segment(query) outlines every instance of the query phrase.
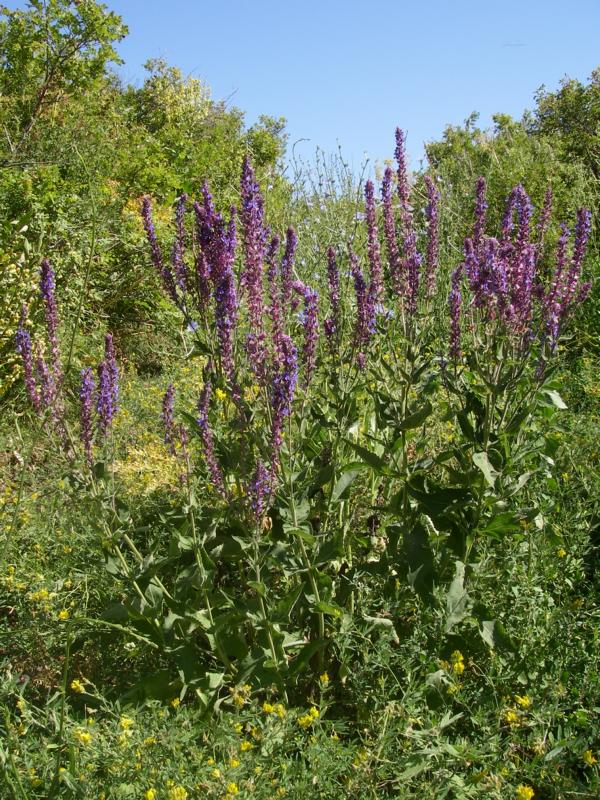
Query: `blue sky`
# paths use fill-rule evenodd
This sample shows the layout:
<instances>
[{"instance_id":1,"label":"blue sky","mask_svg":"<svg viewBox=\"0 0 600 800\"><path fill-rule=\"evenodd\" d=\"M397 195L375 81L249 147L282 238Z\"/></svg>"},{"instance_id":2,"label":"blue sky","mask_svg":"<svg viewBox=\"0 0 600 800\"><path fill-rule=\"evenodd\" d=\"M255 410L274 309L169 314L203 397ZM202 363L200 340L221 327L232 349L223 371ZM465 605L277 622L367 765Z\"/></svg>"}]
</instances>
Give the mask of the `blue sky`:
<instances>
[{"instance_id":1,"label":"blue sky","mask_svg":"<svg viewBox=\"0 0 600 800\"><path fill-rule=\"evenodd\" d=\"M185 73L207 81L216 99L227 99L245 111L248 124L262 113L287 118L290 145L301 139L309 139L297 147L306 156L318 146L330 152L340 144L346 156L357 168L366 152L373 161L392 156L396 124L408 131L408 148L414 168L423 152L422 142L441 137L446 124L460 124L473 111L481 112L480 124L490 125L492 113L499 111L519 117L525 108L533 106L533 92L542 84L554 89L564 74L584 80L600 62L600 0L431 0L427 3L410 0L373 0L366 2L331 0L246 0L107 0L107 5L123 17L131 32L118 49L126 63L120 70L123 78L139 85L144 77L143 63L150 57L162 57Z\"/></svg>"}]
</instances>

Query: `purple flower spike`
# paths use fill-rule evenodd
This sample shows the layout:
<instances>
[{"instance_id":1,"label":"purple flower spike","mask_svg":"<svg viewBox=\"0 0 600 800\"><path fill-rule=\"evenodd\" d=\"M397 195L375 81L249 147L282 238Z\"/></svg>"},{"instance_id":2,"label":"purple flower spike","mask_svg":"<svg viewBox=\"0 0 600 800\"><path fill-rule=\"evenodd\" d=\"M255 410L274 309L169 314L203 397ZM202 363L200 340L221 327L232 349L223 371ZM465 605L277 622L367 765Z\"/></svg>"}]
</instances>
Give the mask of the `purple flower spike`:
<instances>
[{"instance_id":1,"label":"purple flower spike","mask_svg":"<svg viewBox=\"0 0 600 800\"><path fill-rule=\"evenodd\" d=\"M409 203L410 190L408 179L408 173L405 150L405 134L398 126L395 133L396 143L395 156L398 167L397 172L397 190L401 205L403 209L407 207Z\"/></svg>"},{"instance_id":2,"label":"purple flower spike","mask_svg":"<svg viewBox=\"0 0 600 800\"><path fill-rule=\"evenodd\" d=\"M167 444L172 455L175 455L174 432L175 432L174 417L174 386L171 382L168 387L162 401L162 407L161 418L164 429L164 438L165 444Z\"/></svg>"},{"instance_id":3,"label":"purple flower spike","mask_svg":"<svg viewBox=\"0 0 600 800\"><path fill-rule=\"evenodd\" d=\"M223 476L214 451L214 442L212 432L209 421L209 412L212 389L211 381L207 380L204 385L198 403L198 423L204 451L204 456L210 477L213 484L216 489L222 496L226 495Z\"/></svg>"},{"instance_id":4,"label":"purple flower spike","mask_svg":"<svg viewBox=\"0 0 600 800\"><path fill-rule=\"evenodd\" d=\"M21 357L23 365L24 381L28 397L33 406L35 411L39 412L41 408L41 400L36 383L31 338L29 333L25 327L25 322L27 315L27 307L23 306L20 323L16 335L16 351Z\"/></svg>"},{"instance_id":5,"label":"purple flower spike","mask_svg":"<svg viewBox=\"0 0 600 800\"><path fill-rule=\"evenodd\" d=\"M425 289L426 297L431 298L435 290L436 278L439 260L439 206L440 194L430 176L425 176L425 183L427 188L428 198L428 203L426 207L425 212L427 223L427 248L425 278Z\"/></svg>"},{"instance_id":6,"label":"purple flower spike","mask_svg":"<svg viewBox=\"0 0 600 800\"><path fill-rule=\"evenodd\" d=\"M91 467L93 463L92 445L93 431L93 400L95 388L95 383L93 377L93 372L91 368L87 368L81 371L80 400L80 437L83 445L86 463Z\"/></svg>"},{"instance_id":7,"label":"purple flower spike","mask_svg":"<svg viewBox=\"0 0 600 800\"><path fill-rule=\"evenodd\" d=\"M272 477L261 459L256 466L255 472L248 487L248 495L250 507L257 522L261 520L268 507L272 490Z\"/></svg>"},{"instance_id":8,"label":"purple flower spike","mask_svg":"<svg viewBox=\"0 0 600 800\"><path fill-rule=\"evenodd\" d=\"M328 289L330 310L330 314L324 323L324 330L328 340L331 351L335 351L341 332L340 297L340 281L335 252L333 248L329 247L327 255L328 263Z\"/></svg>"},{"instance_id":9,"label":"purple flower spike","mask_svg":"<svg viewBox=\"0 0 600 800\"><path fill-rule=\"evenodd\" d=\"M245 157L243 165L241 183L241 199L240 220L242 229L244 250L244 268L241 278L242 291L248 293L248 308L250 325L254 332L258 334L262 332L263 322L263 267L266 251L266 241L267 237L264 222L264 203L249 158Z\"/></svg>"},{"instance_id":10,"label":"purple flower spike","mask_svg":"<svg viewBox=\"0 0 600 800\"><path fill-rule=\"evenodd\" d=\"M351 252L350 257L351 269L356 297L356 303L357 315L354 330L354 346L358 352L357 359L359 369L364 369L365 363L365 350L368 346L369 341L374 329L374 324L373 311L368 300L368 295L366 283L355 254Z\"/></svg>"},{"instance_id":11,"label":"purple flower spike","mask_svg":"<svg viewBox=\"0 0 600 800\"><path fill-rule=\"evenodd\" d=\"M309 385L316 362L316 350L318 339L318 295L315 290L299 281L293 283L293 290L304 299L304 308L301 317L302 324L304 329L304 342L302 351L303 373L304 371L303 384L304 389Z\"/></svg>"},{"instance_id":12,"label":"purple flower spike","mask_svg":"<svg viewBox=\"0 0 600 800\"><path fill-rule=\"evenodd\" d=\"M283 422L291 413L298 376L297 349L289 336L282 334L278 362L272 378L269 397L272 413L271 441L272 451L271 460L275 471L279 463L279 455L282 442Z\"/></svg>"},{"instance_id":13,"label":"purple flower spike","mask_svg":"<svg viewBox=\"0 0 600 800\"><path fill-rule=\"evenodd\" d=\"M163 262L161 250L158 241L152 217L151 205L149 197L144 197L142 205L142 217L144 226L151 251L151 256L152 262L164 288L171 299L176 303L178 302L177 294L174 280L171 271Z\"/></svg>"},{"instance_id":14,"label":"purple flower spike","mask_svg":"<svg viewBox=\"0 0 600 800\"><path fill-rule=\"evenodd\" d=\"M457 362L461 354L461 330L460 323L462 298L461 289L461 283L463 267L461 263L454 271L451 278L451 290L449 298L450 308L450 356L454 362Z\"/></svg>"},{"instance_id":15,"label":"purple flower spike","mask_svg":"<svg viewBox=\"0 0 600 800\"><path fill-rule=\"evenodd\" d=\"M97 407L99 431L102 437L106 438L112 425L115 412L113 390L110 372L107 364L104 360L98 367L98 384Z\"/></svg>"},{"instance_id":16,"label":"purple flower spike","mask_svg":"<svg viewBox=\"0 0 600 800\"><path fill-rule=\"evenodd\" d=\"M398 165L398 185L397 190L400 201L401 227L401 234L403 249L403 259L401 281L405 282L405 290L407 298L407 308L410 313L416 312L419 288L421 257L417 250L416 234L414 228L412 210L409 202L410 194L405 148L405 134L398 128L396 132L396 144L395 155Z\"/></svg>"},{"instance_id":17,"label":"purple flower spike","mask_svg":"<svg viewBox=\"0 0 600 800\"><path fill-rule=\"evenodd\" d=\"M480 176L477 180L476 187L475 218L473 234L473 246L475 254L478 258L482 255L483 244L485 233L486 217L488 206L486 195L487 188L485 178Z\"/></svg>"},{"instance_id":18,"label":"purple flower spike","mask_svg":"<svg viewBox=\"0 0 600 800\"><path fill-rule=\"evenodd\" d=\"M60 384L61 376L60 354L58 339L58 314L55 296L55 277L54 272L48 260L44 259L41 265L40 292L43 300L48 342L50 346L53 376L56 384Z\"/></svg>"},{"instance_id":19,"label":"purple flower spike","mask_svg":"<svg viewBox=\"0 0 600 800\"><path fill-rule=\"evenodd\" d=\"M392 186L393 172L389 165L385 170L382 185L382 200L384 224L384 233L386 245L388 261L389 277L393 292L397 295L402 295L401 266L392 201Z\"/></svg>"},{"instance_id":20,"label":"purple flower spike","mask_svg":"<svg viewBox=\"0 0 600 800\"><path fill-rule=\"evenodd\" d=\"M369 180L365 186L365 211L367 227L368 243L368 253L370 268L370 283L369 287L370 301L373 305L375 309L381 301L383 290L383 282L379 241L377 224L373 182Z\"/></svg>"}]
</instances>

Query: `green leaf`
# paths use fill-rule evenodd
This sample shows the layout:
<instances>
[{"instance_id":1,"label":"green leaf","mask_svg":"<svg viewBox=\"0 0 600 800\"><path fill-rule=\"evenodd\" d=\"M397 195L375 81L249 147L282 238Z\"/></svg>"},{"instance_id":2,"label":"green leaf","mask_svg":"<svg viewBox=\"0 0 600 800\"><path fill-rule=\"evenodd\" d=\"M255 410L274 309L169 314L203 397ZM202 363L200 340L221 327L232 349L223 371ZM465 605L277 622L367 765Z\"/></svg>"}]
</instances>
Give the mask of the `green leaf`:
<instances>
[{"instance_id":1,"label":"green leaf","mask_svg":"<svg viewBox=\"0 0 600 800\"><path fill-rule=\"evenodd\" d=\"M388 470L385 460L372 451L370 451L362 446L348 440L345 441L351 446L364 462L378 472L387 472Z\"/></svg>"},{"instance_id":2,"label":"green leaf","mask_svg":"<svg viewBox=\"0 0 600 800\"><path fill-rule=\"evenodd\" d=\"M556 390L550 389L542 389L541 391L548 397L553 405L557 408L562 410L566 410L567 406L561 396Z\"/></svg>"},{"instance_id":3,"label":"green leaf","mask_svg":"<svg viewBox=\"0 0 600 800\"><path fill-rule=\"evenodd\" d=\"M420 409L404 418L404 420L398 425L397 430L402 432L420 427L425 420L430 416L433 410L431 403L428 400Z\"/></svg>"},{"instance_id":4,"label":"green leaf","mask_svg":"<svg viewBox=\"0 0 600 800\"><path fill-rule=\"evenodd\" d=\"M314 535L307 530L302 528L295 527L284 524L283 528L286 533L301 539L310 545L314 544L316 540Z\"/></svg>"},{"instance_id":5,"label":"green leaf","mask_svg":"<svg viewBox=\"0 0 600 800\"><path fill-rule=\"evenodd\" d=\"M255 581L247 581L247 585L255 591L259 596L264 598L266 595L266 587L263 582Z\"/></svg>"},{"instance_id":6,"label":"green leaf","mask_svg":"<svg viewBox=\"0 0 600 800\"><path fill-rule=\"evenodd\" d=\"M339 500L356 478L364 469L363 464L358 466L353 466L345 471L337 481L332 492L332 501L335 502Z\"/></svg>"},{"instance_id":7,"label":"green leaf","mask_svg":"<svg viewBox=\"0 0 600 800\"><path fill-rule=\"evenodd\" d=\"M481 532L482 534L499 540L503 534L521 530L517 517L511 512L505 512L496 515L488 522Z\"/></svg>"},{"instance_id":8,"label":"green leaf","mask_svg":"<svg viewBox=\"0 0 600 800\"><path fill-rule=\"evenodd\" d=\"M413 528L403 534L402 555L408 568L408 580L415 592L425 600L429 600L432 594L434 579L434 565L433 554L430 547L428 531L421 523L417 523Z\"/></svg>"},{"instance_id":9,"label":"green leaf","mask_svg":"<svg viewBox=\"0 0 600 800\"><path fill-rule=\"evenodd\" d=\"M447 634L453 627L464 619L468 614L470 602L469 596L464 587L465 565L458 560L455 564L455 576L448 590L446 597L446 605L447 615L445 629Z\"/></svg>"},{"instance_id":10,"label":"green leaf","mask_svg":"<svg viewBox=\"0 0 600 800\"><path fill-rule=\"evenodd\" d=\"M322 601L316 602L313 607L313 611L335 617L340 617L343 613L343 609L336 605Z\"/></svg>"},{"instance_id":11,"label":"green leaf","mask_svg":"<svg viewBox=\"0 0 600 800\"><path fill-rule=\"evenodd\" d=\"M493 488L495 484L495 480L498 475L497 471L493 467L490 462L486 452L482 451L473 454L472 459L475 466L479 468L489 486Z\"/></svg>"}]
</instances>

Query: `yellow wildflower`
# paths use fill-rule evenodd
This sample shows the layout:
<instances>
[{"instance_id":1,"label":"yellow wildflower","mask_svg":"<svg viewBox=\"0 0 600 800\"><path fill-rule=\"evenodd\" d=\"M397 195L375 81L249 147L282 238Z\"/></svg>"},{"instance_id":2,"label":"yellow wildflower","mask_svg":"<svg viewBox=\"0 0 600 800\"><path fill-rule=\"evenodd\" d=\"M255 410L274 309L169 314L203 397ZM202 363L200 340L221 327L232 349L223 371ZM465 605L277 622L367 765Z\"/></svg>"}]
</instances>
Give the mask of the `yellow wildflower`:
<instances>
[{"instance_id":1,"label":"yellow wildflower","mask_svg":"<svg viewBox=\"0 0 600 800\"><path fill-rule=\"evenodd\" d=\"M506 709L503 715L504 720L508 725L513 726L518 725L519 721L519 717L514 709Z\"/></svg>"},{"instance_id":2,"label":"yellow wildflower","mask_svg":"<svg viewBox=\"0 0 600 800\"><path fill-rule=\"evenodd\" d=\"M233 768L237 768L240 764L241 762L236 757L232 757L229 762L230 767Z\"/></svg>"},{"instance_id":3,"label":"yellow wildflower","mask_svg":"<svg viewBox=\"0 0 600 800\"><path fill-rule=\"evenodd\" d=\"M265 701L262 706L262 710L267 714L270 714L275 713L275 707L271 704Z\"/></svg>"},{"instance_id":4,"label":"yellow wildflower","mask_svg":"<svg viewBox=\"0 0 600 800\"><path fill-rule=\"evenodd\" d=\"M532 704L530 697L526 694L522 696L519 695L515 695L515 701L521 708L525 709L529 708Z\"/></svg>"},{"instance_id":5,"label":"yellow wildflower","mask_svg":"<svg viewBox=\"0 0 600 800\"><path fill-rule=\"evenodd\" d=\"M69 619L70 615L69 611L66 609L62 609L57 615L59 620L64 621Z\"/></svg>"},{"instance_id":6,"label":"yellow wildflower","mask_svg":"<svg viewBox=\"0 0 600 800\"><path fill-rule=\"evenodd\" d=\"M243 741L240 746L240 750L241 752L245 752L252 749L254 745L249 741Z\"/></svg>"},{"instance_id":7,"label":"yellow wildflower","mask_svg":"<svg viewBox=\"0 0 600 800\"><path fill-rule=\"evenodd\" d=\"M315 707L311 707L309 711L309 715L314 719L319 718L320 714L319 710Z\"/></svg>"},{"instance_id":8,"label":"yellow wildflower","mask_svg":"<svg viewBox=\"0 0 600 800\"><path fill-rule=\"evenodd\" d=\"M320 675L319 680L322 686L326 686L330 681L330 679L327 672L324 672L324 673Z\"/></svg>"},{"instance_id":9,"label":"yellow wildflower","mask_svg":"<svg viewBox=\"0 0 600 800\"><path fill-rule=\"evenodd\" d=\"M567 553L567 551L563 548L562 547L557 550L557 555L559 558L563 558L566 557Z\"/></svg>"},{"instance_id":10,"label":"yellow wildflower","mask_svg":"<svg viewBox=\"0 0 600 800\"><path fill-rule=\"evenodd\" d=\"M135 723L133 719L130 717L123 715L120 719L119 723L121 728L126 731L131 729Z\"/></svg>"},{"instance_id":11,"label":"yellow wildflower","mask_svg":"<svg viewBox=\"0 0 600 800\"><path fill-rule=\"evenodd\" d=\"M156 796L156 791L154 788L150 788L145 792L144 796L144 800L155 800Z\"/></svg>"},{"instance_id":12,"label":"yellow wildflower","mask_svg":"<svg viewBox=\"0 0 600 800\"><path fill-rule=\"evenodd\" d=\"M215 397L220 401L227 399L227 395L224 391L219 388L218 387L215 391Z\"/></svg>"},{"instance_id":13,"label":"yellow wildflower","mask_svg":"<svg viewBox=\"0 0 600 800\"><path fill-rule=\"evenodd\" d=\"M274 711L280 719L286 716L286 710L283 704L279 703L274 706Z\"/></svg>"},{"instance_id":14,"label":"yellow wildflower","mask_svg":"<svg viewBox=\"0 0 600 800\"><path fill-rule=\"evenodd\" d=\"M464 656L458 649L451 654L451 659L452 669L455 674L460 675L465 671Z\"/></svg>"},{"instance_id":15,"label":"yellow wildflower","mask_svg":"<svg viewBox=\"0 0 600 800\"><path fill-rule=\"evenodd\" d=\"M18 709L23 714L26 708L26 702L23 697L20 697L18 701L17 700L16 705Z\"/></svg>"},{"instance_id":16,"label":"yellow wildflower","mask_svg":"<svg viewBox=\"0 0 600 800\"><path fill-rule=\"evenodd\" d=\"M221 776L221 771L217 768L216 768L211 771L211 776L216 779L219 779Z\"/></svg>"},{"instance_id":17,"label":"yellow wildflower","mask_svg":"<svg viewBox=\"0 0 600 800\"><path fill-rule=\"evenodd\" d=\"M591 749L587 749L583 754L582 758L585 764L589 766L593 766L597 761L593 754Z\"/></svg>"},{"instance_id":18,"label":"yellow wildflower","mask_svg":"<svg viewBox=\"0 0 600 800\"><path fill-rule=\"evenodd\" d=\"M92 740L92 734L85 730L80 728L76 728L74 732L74 738L80 743L87 746Z\"/></svg>"},{"instance_id":19,"label":"yellow wildflower","mask_svg":"<svg viewBox=\"0 0 600 800\"><path fill-rule=\"evenodd\" d=\"M243 727L242 723L238 723L240 722L234 724L234 731L239 734L242 733Z\"/></svg>"},{"instance_id":20,"label":"yellow wildflower","mask_svg":"<svg viewBox=\"0 0 600 800\"><path fill-rule=\"evenodd\" d=\"M215 762L214 758L210 757L207 760L207 765L211 766L215 764Z\"/></svg>"},{"instance_id":21,"label":"yellow wildflower","mask_svg":"<svg viewBox=\"0 0 600 800\"><path fill-rule=\"evenodd\" d=\"M231 782L226 785L226 790L228 794L233 796L238 794L239 793L239 789L236 783L235 782Z\"/></svg>"},{"instance_id":22,"label":"yellow wildflower","mask_svg":"<svg viewBox=\"0 0 600 800\"><path fill-rule=\"evenodd\" d=\"M83 683L79 680L75 679L71 682L70 686L71 690L72 690L77 693L83 693L85 692L85 688Z\"/></svg>"},{"instance_id":23,"label":"yellow wildflower","mask_svg":"<svg viewBox=\"0 0 600 800\"><path fill-rule=\"evenodd\" d=\"M169 789L168 798L170 800L184 800L188 797L188 793L186 789L182 786L174 786Z\"/></svg>"},{"instance_id":24,"label":"yellow wildflower","mask_svg":"<svg viewBox=\"0 0 600 800\"><path fill-rule=\"evenodd\" d=\"M177 696L176 698L175 697L171 702L171 706L175 709L179 706L181 701L180 700Z\"/></svg>"},{"instance_id":25,"label":"yellow wildflower","mask_svg":"<svg viewBox=\"0 0 600 800\"><path fill-rule=\"evenodd\" d=\"M533 789L529 786L521 784L517 787L515 796L515 800L532 800L535 794Z\"/></svg>"}]
</instances>

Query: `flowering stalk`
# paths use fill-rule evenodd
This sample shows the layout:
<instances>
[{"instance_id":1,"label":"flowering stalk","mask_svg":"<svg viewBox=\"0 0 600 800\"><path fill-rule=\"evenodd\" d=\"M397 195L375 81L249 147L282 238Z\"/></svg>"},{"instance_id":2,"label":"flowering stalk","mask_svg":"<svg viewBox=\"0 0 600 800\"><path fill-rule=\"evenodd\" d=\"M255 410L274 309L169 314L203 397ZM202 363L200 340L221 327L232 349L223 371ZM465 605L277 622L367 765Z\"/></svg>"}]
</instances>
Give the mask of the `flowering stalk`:
<instances>
[{"instance_id":1,"label":"flowering stalk","mask_svg":"<svg viewBox=\"0 0 600 800\"><path fill-rule=\"evenodd\" d=\"M427 222L427 246L425 280L425 292L427 298L431 298L435 290L436 276L439 259L439 206L440 194L435 185L431 177L427 175L424 180L427 188L428 199L428 203L425 210L425 214Z\"/></svg>"},{"instance_id":2,"label":"flowering stalk","mask_svg":"<svg viewBox=\"0 0 600 800\"><path fill-rule=\"evenodd\" d=\"M339 270L337 266L336 256L333 247L329 247L327 255L328 292L329 298L330 313L324 323L324 330L332 353L337 348L341 331L340 297L340 283Z\"/></svg>"},{"instance_id":3,"label":"flowering stalk","mask_svg":"<svg viewBox=\"0 0 600 800\"><path fill-rule=\"evenodd\" d=\"M419 289L421 257L417 250L416 234L414 228L412 211L409 201L410 192L405 149L405 135L401 128L396 128L396 142L395 155L398 166L397 174L398 178L397 192L400 200L401 234L403 249L403 264L401 272L401 279L404 283L408 311L413 314L416 310Z\"/></svg>"},{"instance_id":4,"label":"flowering stalk","mask_svg":"<svg viewBox=\"0 0 600 800\"><path fill-rule=\"evenodd\" d=\"M177 304L178 300L175 284L171 271L163 262L161 250L158 241L152 217L151 203L149 197L144 197L142 204L142 217L144 226L151 251L151 259L157 273L165 290L171 299Z\"/></svg>"},{"instance_id":5,"label":"flowering stalk","mask_svg":"<svg viewBox=\"0 0 600 800\"><path fill-rule=\"evenodd\" d=\"M92 445L93 433L93 399L95 388L95 383L93 377L93 371L90 367L81 371L81 380L79 396L80 398L80 438L83 445L86 463L91 467L93 463Z\"/></svg>"},{"instance_id":6,"label":"flowering stalk","mask_svg":"<svg viewBox=\"0 0 600 800\"><path fill-rule=\"evenodd\" d=\"M365 211L367 228L368 250L368 254L370 270L369 299L375 309L380 303L383 291L383 282L381 260L374 193L374 186L372 181L368 180L365 186Z\"/></svg>"},{"instance_id":7,"label":"flowering stalk","mask_svg":"<svg viewBox=\"0 0 600 800\"><path fill-rule=\"evenodd\" d=\"M301 317L302 324L304 329L304 341L302 351L303 373L303 387L307 388L310 382L316 363L316 350L318 339L318 295L315 290L299 281L295 281L293 285L294 291L304 299L304 308Z\"/></svg>"},{"instance_id":8,"label":"flowering stalk","mask_svg":"<svg viewBox=\"0 0 600 800\"><path fill-rule=\"evenodd\" d=\"M164 441L172 455L175 455L174 433L175 429L174 422L174 386L171 382L168 387L162 401L162 407L161 418L164 430Z\"/></svg>"},{"instance_id":9,"label":"flowering stalk","mask_svg":"<svg viewBox=\"0 0 600 800\"><path fill-rule=\"evenodd\" d=\"M392 290L396 295L400 296L403 290L402 286L401 263L396 233L396 228L393 210L392 199L392 182L393 172L389 165L385 170L382 185L382 199L384 226L384 234L386 245L388 260L389 279L391 284Z\"/></svg>"},{"instance_id":10,"label":"flowering stalk","mask_svg":"<svg viewBox=\"0 0 600 800\"><path fill-rule=\"evenodd\" d=\"M274 367L269 394L269 398L271 409L271 461L274 473L279 463L279 457L283 436L283 427L284 421L291 413L298 377L297 350L291 338L282 333L280 345L280 357Z\"/></svg>"},{"instance_id":11,"label":"flowering stalk","mask_svg":"<svg viewBox=\"0 0 600 800\"><path fill-rule=\"evenodd\" d=\"M25 327L25 323L27 315L27 308L23 305L20 323L16 335L16 350L21 356L23 367L25 385L28 397L36 412L39 412L41 408L41 398L36 384L36 380L34 372L34 364L31 339L29 332Z\"/></svg>"},{"instance_id":12,"label":"flowering stalk","mask_svg":"<svg viewBox=\"0 0 600 800\"><path fill-rule=\"evenodd\" d=\"M55 384L58 387L62 379L58 338L58 316L57 305L55 295L55 274L48 260L44 259L41 266L40 287L40 292L43 300L47 337L50 348L52 369Z\"/></svg>"},{"instance_id":13,"label":"flowering stalk","mask_svg":"<svg viewBox=\"0 0 600 800\"><path fill-rule=\"evenodd\" d=\"M198 423L204 451L204 456L212 483L218 492L223 496L226 494L222 472L215 455L213 437L209 422L209 412L212 387L210 380L207 380L202 389L198 403Z\"/></svg>"}]
</instances>

